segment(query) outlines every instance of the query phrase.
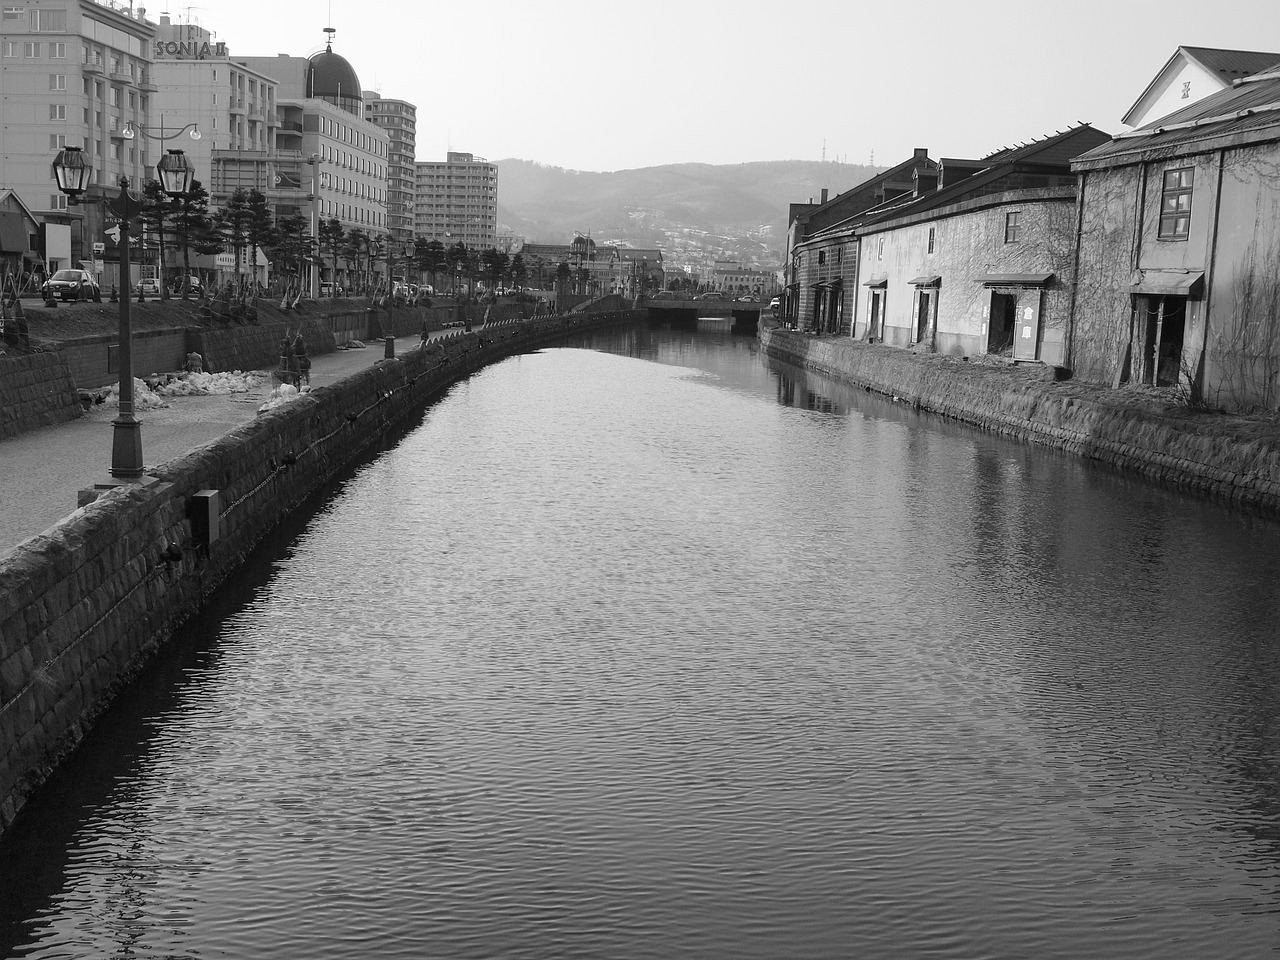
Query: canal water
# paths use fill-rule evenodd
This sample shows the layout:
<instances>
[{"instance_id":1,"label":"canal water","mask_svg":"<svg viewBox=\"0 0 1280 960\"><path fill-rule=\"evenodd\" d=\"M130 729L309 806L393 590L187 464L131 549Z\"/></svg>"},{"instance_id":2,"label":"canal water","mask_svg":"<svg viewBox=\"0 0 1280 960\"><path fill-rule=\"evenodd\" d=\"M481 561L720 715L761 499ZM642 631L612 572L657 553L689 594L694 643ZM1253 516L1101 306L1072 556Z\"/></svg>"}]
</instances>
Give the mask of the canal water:
<instances>
[{"instance_id":1,"label":"canal water","mask_svg":"<svg viewBox=\"0 0 1280 960\"><path fill-rule=\"evenodd\" d=\"M343 479L310 516L290 524L202 622L186 631L30 807L0 851L0 956L178 958L1181 958L1274 956L1280 941L1280 661L1277 524L943 421L763 358L754 339L726 332L638 329L509 359L457 385L394 445Z\"/></svg>"}]
</instances>

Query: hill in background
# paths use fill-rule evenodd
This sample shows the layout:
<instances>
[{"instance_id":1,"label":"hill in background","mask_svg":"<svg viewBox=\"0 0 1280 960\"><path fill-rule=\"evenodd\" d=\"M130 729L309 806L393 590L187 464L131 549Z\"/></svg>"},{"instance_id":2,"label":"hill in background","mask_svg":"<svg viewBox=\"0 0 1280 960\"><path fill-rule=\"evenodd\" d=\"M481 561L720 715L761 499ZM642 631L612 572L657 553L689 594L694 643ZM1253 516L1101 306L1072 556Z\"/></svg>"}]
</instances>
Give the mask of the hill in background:
<instances>
[{"instance_id":1,"label":"hill in background","mask_svg":"<svg viewBox=\"0 0 1280 960\"><path fill-rule=\"evenodd\" d=\"M637 244L662 245L674 236L704 235L725 240L750 239L750 246L766 248L779 258L784 250L788 204L818 199L824 186L833 197L884 169L862 165L811 161L770 161L725 165L687 163L609 172L582 172L516 159L498 160L499 172L498 226L532 242L565 243L577 232L603 239L622 239Z\"/></svg>"}]
</instances>

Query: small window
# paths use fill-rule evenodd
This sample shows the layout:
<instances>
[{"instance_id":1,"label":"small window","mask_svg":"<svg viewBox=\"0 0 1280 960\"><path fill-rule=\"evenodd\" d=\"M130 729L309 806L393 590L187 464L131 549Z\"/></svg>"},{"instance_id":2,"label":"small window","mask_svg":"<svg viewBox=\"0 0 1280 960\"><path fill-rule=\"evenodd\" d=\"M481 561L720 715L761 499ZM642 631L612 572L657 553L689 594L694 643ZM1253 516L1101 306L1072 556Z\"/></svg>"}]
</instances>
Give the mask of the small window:
<instances>
[{"instance_id":1,"label":"small window","mask_svg":"<svg viewBox=\"0 0 1280 960\"><path fill-rule=\"evenodd\" d=\"M877 259L883 259L884 247L884 237L879 237L877 244Z\"/></svg>"},{"instance_id":2,"label":"small window","mask_svg":"<svg viewBox=\"0 0 1280 960\"><path fill-rule=\"evenodd\" d=\"M928 230L927 250L928 254L933 254L935 251L935 228L931 226Z\"/></svg>"},{"instance_id":3,"label":"small window","mask_svg":"<svg viewBox=\"0 0 1280 960\"><path fill-rule=\"evenodd\" d=\"M40 55L40 44L35 42L24 43L24 57L29 58L38 58Z\"/></svg>"},{"instance_id":4,"label":"small window","mask_svg":"<svg viewBox=\"0 0 1280 960\"><path fill-rule=\"evenodd\" d=\"M818 251L818 264L821 265L826 262L826 251Z\"/></svg>"},{"instance_id":5,"label":"small window","mask_svg":"<svg viewBox=\"0 0 1280 960\"><path fill-rule=\"evenodd\" d=\"M50 120L66 120L66 115L65 111L66 109L65 104L50 104L49 117Z\"/></svg>"},{"instance_id":6,"label":"small window","mask_svg":"<svg viewBox=\"0 0 1280 960\"><path fill-rule=\"evenodd\" d=\"M50 208L56 210L66 210L68 198L65 194L60 193L55 195L50 195Z\"/></svg>"},{"instance_id":7,"label":"small window","mask_svg":"<svg viewBox=\"0 0 1280 960\"><path fill-rule=\"evenodd\" d=\"M1189 233L1194 176L1194 168L1179 168L1165 171L1164 176L1158 239L1187 240Z\"/></svg>"},{"instance_id":8,"label":"small window","mask_svg":"<svg viewBox=\"0 0 1280 960\"><path fill-rule=\"evenodd\" d=\"M1014 243L1020 240L1021 227L1020 226L1020 212L1010 212L1006 214L1005 233L1005 243Z\"/></svg>"},{"instance_id":9,"label":"small window","mask_svg":"<svg viewBox=\"0 0 1280 960\"><path fill-rule=\"evenodd\" d=\"M65 148L66 135L64 134L49 134L49 150L55 150Z\"/></svg>"},{"instance_id":10,"label":"small window","mask_svg":"<svg viewBox=\"0 0 1280 960\"><path fill-rule=\"evenodd\" d=\"M49 90L66 90L66 75L54 74L49 77L50 83Z\"/></svg>"},{"instance_id":11,"label":"small window","mask_svg":"<svg viewBox=\"0 0 1280 960\"><path fill-rule=\"evenodd\" d=\"M3 6L3 20L17 20L22 19L25 15L25 8L20 6Z\"/></svg>"},{"instance_id":12,"label":"small window","mask_svg":"<svg viewBox=\"0 0 1280 960\"><path fill-rule=\"evenodd\" d=\"M66 59L66 42L51 42L49 45L49 57L55 59Z\"/></svg>"},{"instance_id":13,"label":"small window","mask_svg":"<svg viewBox=\"0 0 1280 960\"><path fill-rule=\"evenodd\" d=\"M3 57L19 57L19 46L18 42L12 41L3 41Z\"/></svg>"}]
</instances>

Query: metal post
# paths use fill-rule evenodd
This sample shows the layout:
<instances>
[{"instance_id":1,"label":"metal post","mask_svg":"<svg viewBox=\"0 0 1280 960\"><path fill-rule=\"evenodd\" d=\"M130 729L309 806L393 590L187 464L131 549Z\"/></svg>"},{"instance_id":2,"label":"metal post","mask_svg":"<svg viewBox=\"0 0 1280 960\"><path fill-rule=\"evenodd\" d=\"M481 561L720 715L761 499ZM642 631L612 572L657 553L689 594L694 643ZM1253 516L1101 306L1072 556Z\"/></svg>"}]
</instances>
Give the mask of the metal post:
<instances>
[{"instance_id":1,"label":"metal post","mask_svg":"<svg viewBox=\"0 0 1280 960\"><path fill-rule=\"evenodd\" d=\"M120 370L119 395L119 414L113 422L113 440L111 476L121 480L137 480L144 472L141 430L141 424L134 416L134 393L131 356L131 312L130 297L126 295L119 299L118 358ZM119 265L126 291L131 272L130 251L130 220L132 213L132 202L128 194L128 178L120 177L120 195L113 210L120 219Z\"/></svg>"}]
</instances>

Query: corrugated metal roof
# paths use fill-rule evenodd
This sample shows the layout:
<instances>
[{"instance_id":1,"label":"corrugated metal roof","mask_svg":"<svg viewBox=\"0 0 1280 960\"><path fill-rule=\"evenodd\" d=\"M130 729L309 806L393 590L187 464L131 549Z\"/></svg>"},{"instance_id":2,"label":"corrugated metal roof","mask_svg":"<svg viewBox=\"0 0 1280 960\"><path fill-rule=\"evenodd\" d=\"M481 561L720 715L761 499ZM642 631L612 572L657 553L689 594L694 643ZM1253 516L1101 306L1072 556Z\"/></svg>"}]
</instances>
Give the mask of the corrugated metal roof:
<instances>
[{"instance_id":1,"label":"corrugated metal roof","mask_svg":"<svg viewBox=\"0 0 1280 960\"><path fill-rule=\"evenodd\" d=\"M1280 54L1269 52L1225 50L1213 48L1184 46L1179 48L1212 74L1217 74L1228 83L1238 78L1262 72L1280 62Z\"/></svg>"},{"instance_id":2,"label":"corrugated metal roof","mask_svg":"<svg viewBox=\"0 0 1280 960\"><path fill-rule=\"evenodd\" d=\"M1123 134L1077 158L1079 165L1086 168L1104 160L1177 147L1190 147L1198 143L1225 136L1246 135L1249 140L1258 141L1280 138L1280 73L1265 75L1265 79L1243 81L1232 87L1215 93L1173 114L1140 129Z\"/></svg>"}]
</instances>

